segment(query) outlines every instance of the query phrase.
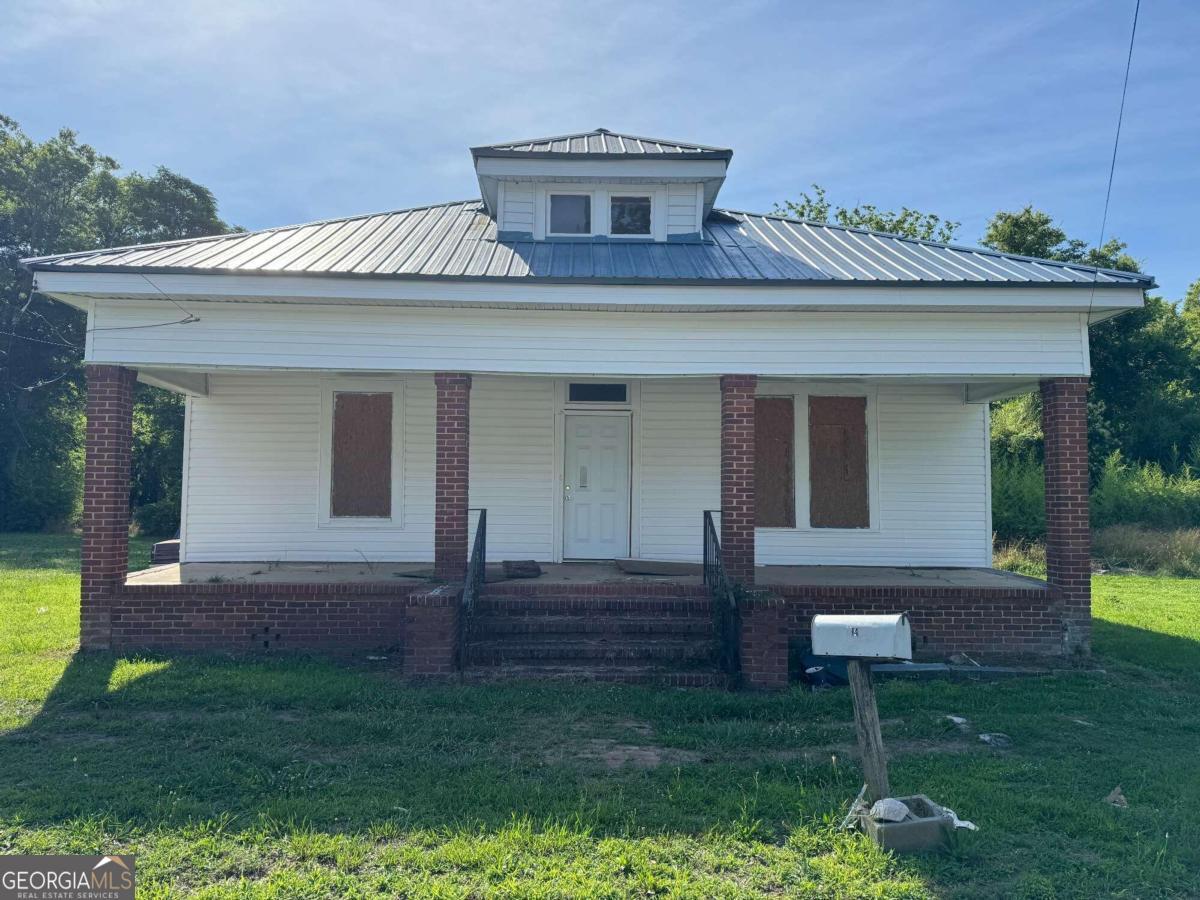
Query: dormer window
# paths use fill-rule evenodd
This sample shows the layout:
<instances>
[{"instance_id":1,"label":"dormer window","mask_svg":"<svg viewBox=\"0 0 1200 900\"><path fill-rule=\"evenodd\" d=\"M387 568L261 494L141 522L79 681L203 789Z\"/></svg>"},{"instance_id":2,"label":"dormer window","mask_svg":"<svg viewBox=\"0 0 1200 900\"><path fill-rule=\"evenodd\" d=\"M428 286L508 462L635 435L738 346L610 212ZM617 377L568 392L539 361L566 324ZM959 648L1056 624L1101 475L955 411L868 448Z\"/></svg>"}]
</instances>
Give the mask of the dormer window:
<instances>
[{"instance_id":1,"label":"dormer window","mask_svg":"<svg viewBox=\"0 0 1200 900\"><path fill-rule=\"evenodd\" d=\"M591 214L591 195L587 193L568 194L564 193L551 193L549 197L549 233L553 235L588 235L592 233Z\"/></svg>"},{"instance_id":2,"label":"dormer window","mask_svg":"<svg viewBox=\"0 0 1200 900\"><path fill-rule=\"evenodd\" d=\"M652 206L652 195L611 195L610 200L610 233L615 236L651 236Z\"/></svg>"},{"instance_id":3,"label":"dormer window","mask_svg":"<svg viewBox=\"0 0 1200 900\"><path fill-rule=\"evenodd\" d=\"M544 196L544 235L548 237L564 237L593 236L621 238L653 238L656 233L659 200L655 191L614 185L601 187L591 190L566 190L546 186Z\"/></svg>"},{"instance_id":4,"label":"dormer window","mask_svg":"<svg viewBox=\"0 0 1200 900\"><path fill-rule=\"evenodd\" d=\"M486 211L495 221L498 241L543 241L704 242L704 225L725 177L732 150L595 129L588 132L478 146L471 149Z\"/></svg>"}]
</instances>

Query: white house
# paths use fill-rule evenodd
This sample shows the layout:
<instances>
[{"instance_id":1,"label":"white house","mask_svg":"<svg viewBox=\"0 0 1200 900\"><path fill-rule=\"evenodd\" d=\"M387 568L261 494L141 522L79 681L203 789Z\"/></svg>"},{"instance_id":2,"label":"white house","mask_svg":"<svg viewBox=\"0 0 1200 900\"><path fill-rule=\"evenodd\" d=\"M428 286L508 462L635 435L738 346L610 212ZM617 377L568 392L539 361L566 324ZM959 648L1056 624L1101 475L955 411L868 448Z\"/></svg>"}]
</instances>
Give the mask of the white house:
<instances>
[{"instance_id":1,"label":"white house","mask_svg":"<svg viewBox=\"0 0 1200 900\"><path fill-rule=\"evenodd\" d=\"M718 208L731 150L597 131L472 148L482 199L214 237L26 260L42 293L87 310L91 413L85 517L84 643L97 646L258 644L304 646L405 644L410 671L445 671L471 655L436 646L458 622L453 590L395 576L381 584L376 564L434 564L439 578L461 584L482 509L488 560L701 562L707 510L720 534L720 557L729 579L767 592L742 601L742 668L751 682L778 683L789 636L802 633L809 613L829 609L911 609L926 648L1055 652L1086 645L1089 619L1085 393L1089 370L1088 325L1142 305L1148 277ZM165 578L126 580L129 400L134 374L142 381L187 395L180 563ZM1041 388L1045 401L1049 584L991 572L988 401ZM585 586L569 567L546 566L556 584L487 584L482 598L611 596L633 600L664 596L669 582L594 575ZM367 565L366 578L296 577L302 562ZM708 595L684 573L668 587L699 606ZM253 563L199 584L187 573L240 562Z\"/></svg>"}]
</instances>

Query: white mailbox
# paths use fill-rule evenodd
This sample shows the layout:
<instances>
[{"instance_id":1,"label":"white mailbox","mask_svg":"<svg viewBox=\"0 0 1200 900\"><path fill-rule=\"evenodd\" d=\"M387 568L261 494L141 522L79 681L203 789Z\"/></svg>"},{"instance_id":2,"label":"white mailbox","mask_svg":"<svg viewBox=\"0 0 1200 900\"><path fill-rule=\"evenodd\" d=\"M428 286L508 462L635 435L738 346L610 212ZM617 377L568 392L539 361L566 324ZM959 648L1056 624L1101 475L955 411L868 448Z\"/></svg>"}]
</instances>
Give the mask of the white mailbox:
<instances>
[{"instance_id":1,"label":"white mailbox","mask_svg":"<svg viewBox=\"0 0 1200 900\"><path fill-rule=\"evenodd\" d=\"M912 659L912 639L910 625L906 615L902 613L891 615L814 615L811 627L812 654L822 656L841 656L855 658Z\"/></svg>"}]
</instances>

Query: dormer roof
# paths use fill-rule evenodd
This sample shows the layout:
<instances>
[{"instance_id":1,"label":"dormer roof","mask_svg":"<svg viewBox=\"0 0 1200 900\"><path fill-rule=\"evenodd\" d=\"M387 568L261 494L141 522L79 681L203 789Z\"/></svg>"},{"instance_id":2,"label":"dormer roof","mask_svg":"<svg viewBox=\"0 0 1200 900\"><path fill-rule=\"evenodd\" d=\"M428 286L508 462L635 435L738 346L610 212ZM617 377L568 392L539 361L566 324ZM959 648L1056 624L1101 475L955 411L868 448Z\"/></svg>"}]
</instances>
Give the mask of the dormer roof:
<instances>
[{"instance_id":1,"label":"dormer roof","mask_svg":"<svg viewBox=\"0 0 1200 900\"><path fill-rule=\"evenodd\" d=\"M710 212L725 178L732 154L730 149L660 138L645 137L598 128L591 131L505 142L470 148L483 200L491 217L498 217L499 187L501 183L547 184L551 183L664 185L688 183L703 186L702 217Z\"/></svg>"},{"instance_id":2,"label":"dormer roof","mask_svg":"<svg viewBox=\"0 0 1200 900\"><path fill-rule=\"evenodd\" d=\"M731 149L666 139L632 135L598 128L591 131L493 144L470 148L473 157L539 159L586 159L645 158L699 160L704 159L731 160Z\"/></svg>"}]
</instances>

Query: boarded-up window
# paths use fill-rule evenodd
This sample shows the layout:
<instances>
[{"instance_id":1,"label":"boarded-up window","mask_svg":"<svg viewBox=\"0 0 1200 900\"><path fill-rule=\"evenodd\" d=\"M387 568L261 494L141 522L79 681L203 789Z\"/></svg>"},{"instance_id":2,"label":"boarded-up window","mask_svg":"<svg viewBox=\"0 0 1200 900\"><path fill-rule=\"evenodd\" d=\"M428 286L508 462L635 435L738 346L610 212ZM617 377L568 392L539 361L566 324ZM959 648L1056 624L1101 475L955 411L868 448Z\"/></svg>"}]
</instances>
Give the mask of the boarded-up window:
<instances>
[{"instance_id":1,"label":"boarded-up window","mask_svg":"<svg viewBox=\"0 0 1200 900\"><path fill-rule=\"evenodd\" d=\"M815 528L869 528L869 508L866 397L857 396L810 396L809 406L810 525Z\"/></svg>"},{"instance_id":2,"label":"boarded-up window","mask_svg":"<svg viewBox=\"0 0 1200 900\"><path fill-rule=\"evenodd\" d=\"M762 527L796 527L794 465L795 455L794 432L794 403L792 397L762 397L755 400L755 487L756 525Z\"/></svg>"},{"instance_id":3,"label":"boarded-up window","mask_svg":"<svg viewBox=\"0 0 1200 900\"><path fill-rule=\"evenodd\" d=\"M391 393L335 392L333 396L330 516L335 517L390 517L392 508L392 434L393 398Z\"/></svg>"}]
</instances>

